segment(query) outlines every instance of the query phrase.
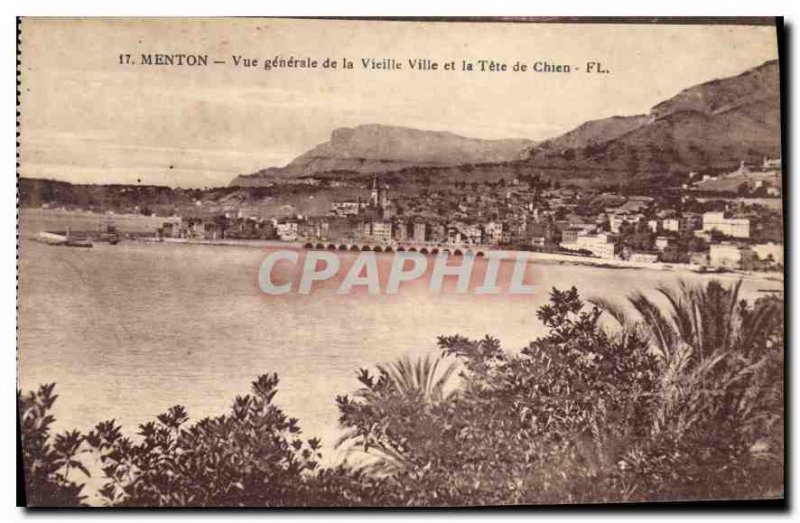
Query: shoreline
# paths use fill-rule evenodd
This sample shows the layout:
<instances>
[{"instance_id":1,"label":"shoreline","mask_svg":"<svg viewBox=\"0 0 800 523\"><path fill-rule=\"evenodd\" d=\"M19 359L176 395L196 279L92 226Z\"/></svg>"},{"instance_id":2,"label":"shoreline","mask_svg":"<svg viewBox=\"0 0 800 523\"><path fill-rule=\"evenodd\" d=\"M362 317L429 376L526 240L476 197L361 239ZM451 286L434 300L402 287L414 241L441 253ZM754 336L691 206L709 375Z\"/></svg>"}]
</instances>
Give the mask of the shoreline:
<instances>
[{"instance_id":1,"label":"shoreline","mask_svg":"<svg viewBox=\"0 0 800 523\"><path fill-rule=\"evenodd\" d=\"M596 268L617 269L629 269L679 273L688 273L707 276L744 278L784 283L784 273L778 272L762 272L738 270L729 270L721 272L696 270L697 266L689 264L657 262L653 263L635 262L613 259L613 260L557 253L482 248L487 251L496 252L513 257L525 256L528 261L551 265L591 266ZM213 240L199 239L169 238L157 239L150 236L123 240L145 243L185 245L200 245L226 247L269 248L281 247L302 250L316 250L303 247L308 242L298 241L222 239Z\"/></svg>"},{"instance_id":2,"label":"shoreline","mask_svg":"<svg viewBox=\"0 0 800 523\"><path fill-rule=\"evenodd\" d=\"M525 256L529 261L546 265L567 265L614 269L636 269L711 276L722 278L738 278L785 283L784 272L764 272L733 270L718 272L712 270L700 272L699 266L688 264L656 262L650 263L611 259L605 259L561 253L551 253L532 251L521 251L505 249L493 249L486 246L460 246L459 248L472 248L487 252L499 252L511 257ZM255 248L285 248L305 250L304 245L310 241L219 239L210 240L202 239L170 238L156 239L152 228L145 227L135 231L123 231L122 242L128 241L144 243L165 243L185 245L198 245ZM59 216L68 215L98 218L99 214L88 211L79 212L54 209L20 208L20 224L25 220L25 216ZM141 223L168 220L170 218L123 214L119 214L114 217ZM22 232L20 236L33 238L37 234L33 231Z\"/></svg>"}]
</instances>

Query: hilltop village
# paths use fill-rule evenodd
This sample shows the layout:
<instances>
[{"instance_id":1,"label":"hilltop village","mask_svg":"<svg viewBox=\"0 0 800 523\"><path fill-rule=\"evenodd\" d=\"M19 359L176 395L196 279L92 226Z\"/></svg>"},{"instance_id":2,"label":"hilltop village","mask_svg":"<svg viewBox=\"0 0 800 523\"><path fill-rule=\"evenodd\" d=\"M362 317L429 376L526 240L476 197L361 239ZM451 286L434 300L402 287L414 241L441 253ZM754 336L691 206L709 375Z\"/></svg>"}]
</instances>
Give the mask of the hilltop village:
<instances>
[{"instance_id":1,"label":"hilltop village","mask_svg":"<svg viewBox=\"0 0 800 523\"><path fill-rule=\"evenodd\" d=\"M534 175L493 183L457 183L451 187L437 187L414 194L396 192L378 176L372 178L366 197L343 198L331 202L327 212L318 215L262 216L256 210L239 207L214 216L188 216L167 220L159 230L158 237L212 240L269 239L300 243L309 248L345 249L354 245L377 251L413 250L429 254L446 250L455 254L482 249L522 250L643 263L689 264L704 269L781 270L783 262L780 159L765 159L761 165L742 165L735 171L714 176L691 173L682 188L648 196L623 195L618 192L584 189L543 180ZM733 184L734 191L725 197L721 191Z\"/></svg>"}]
</instances>

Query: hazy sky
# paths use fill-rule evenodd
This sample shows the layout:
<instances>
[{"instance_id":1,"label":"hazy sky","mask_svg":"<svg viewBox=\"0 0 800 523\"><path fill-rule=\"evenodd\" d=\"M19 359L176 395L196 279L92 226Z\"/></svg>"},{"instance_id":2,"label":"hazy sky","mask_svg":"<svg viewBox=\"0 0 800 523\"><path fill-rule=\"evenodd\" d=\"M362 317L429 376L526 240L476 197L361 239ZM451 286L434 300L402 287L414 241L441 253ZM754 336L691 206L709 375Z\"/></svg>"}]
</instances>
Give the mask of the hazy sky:
<instances>
[{"instance_id":1,"label":"hazy sky","mask_svg":"<svg viewBox=\"0 0 800 523\"><path fill-rule=\"evenodd\" d=\"M249 19L217 20L25 20L22 27L21 176L54 178L78 183L141 183L189 187L226 185L234 176L284 164L327 138L334 128L369 123L379 123L445 131L481 138L525 137L539 141L566 131L589 119L648 112L650 107L687 87L716 78L733 75L778 56L773 27L645 25L586 25L267 20ZM530 64L535 61L585 66L586 61L599 60L611 74L571 74L410 71L364 71L360 58L429 59L443 62L482 59ZM356 63L354 70L263 70L263 60L276 57L348 59ZM228 64L200 68L139 65L141 53L207 53L210 60L225 60ZM259 59L259 68L236 68L232 63L233 54ZM119 65L120 53L130 53L136 65Z\"/></svg>"}]
</instances>

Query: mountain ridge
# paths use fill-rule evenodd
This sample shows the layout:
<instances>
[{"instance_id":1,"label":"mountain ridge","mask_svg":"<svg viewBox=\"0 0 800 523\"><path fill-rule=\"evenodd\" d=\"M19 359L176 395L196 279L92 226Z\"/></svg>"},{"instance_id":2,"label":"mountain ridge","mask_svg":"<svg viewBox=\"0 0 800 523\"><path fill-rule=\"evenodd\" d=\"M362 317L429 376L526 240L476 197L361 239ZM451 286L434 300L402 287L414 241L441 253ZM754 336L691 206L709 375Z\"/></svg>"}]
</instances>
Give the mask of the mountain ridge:
<instances>
[{"instance_id":1,"label":"mountain ridge","mask_svg":"<svg viewBox=\"0 0 800 523\"><path fill-rule=\"evenodd\" d=\"M703 83L683 90L674 96L655 105L648 114L631 117L615 117L587 122L564 134L530 149L526 161L529 166L544 169L572 169L572 176L581 177L598 170L625 172L634 177L650 174L668 174L678 172L725 169L737 165L741 161L757 161L765 156L780 157L780 85L778 61L768 61L761 65L734 76ZM613 124L618 132L598 133L596 129ZM613 176L618 183L621 176ZM599 134L603 139L593 140Z\"/></svg>"},{"instance_id":2,"label":"mountain ridge","mask_svg":"<svg viewBox=\"0 0 800 523\"><path fill-rule=\"evenodd\" d=\"M397 171L413 167L426 167L449 166L467 163L496 163L523 159L525 150L536 144L530 139L503 139L491 140L472 138L446 131L433 131L372 123L334 129L328 140L303 153L283 167L271 167L252 174L237 176L231 184L240 186L255 184L264 180L302 177L322 173L352 172L358 174L367 174Z\"/></svg>"},{"instance_id":3,"label":"mountain ridge","mask_svg":"<svg viewBox=\"0 0 800 523\"><path fill-rule=\"evenodd\" d=\"M526 139L481 140L443 131L426 131L412 128L369 124L333 130L329 140L305 152L284 167L273 167L235 178L230 185L239 186L269 184L276 180L316 176L359 176L393 172L395 177L449 181L462 177L495 179L508 173L525 171L559 179L584 179L597 184L613 183L708 170L722 170L737 166L740 161L759 161L765 156L780 157L780 74L778 60L771 60L736 75L691 86L654 105L648 113L628 116L621 115L587 121L568 131L538 143Z\"/></svg>"}]
</instances>

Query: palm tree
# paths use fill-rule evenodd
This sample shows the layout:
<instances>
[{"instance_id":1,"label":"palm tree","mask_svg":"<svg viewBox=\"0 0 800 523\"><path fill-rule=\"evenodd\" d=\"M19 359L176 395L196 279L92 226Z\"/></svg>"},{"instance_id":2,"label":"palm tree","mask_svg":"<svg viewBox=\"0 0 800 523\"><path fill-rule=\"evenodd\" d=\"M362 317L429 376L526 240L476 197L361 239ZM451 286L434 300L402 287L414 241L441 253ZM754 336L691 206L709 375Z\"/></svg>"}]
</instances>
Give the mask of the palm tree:
<instances>
[{"instance_id":1,"label":"palm tree","mask_svg":"<svg viewBox=\"0 0 800 523\"><path fill-rule=\"evenodd\" d=\"M746 301L740 300L741 279L729 288L714 279L703 286L691 286L681 279L677 289L660 286L656 289L670 304L664 308L637 290L627 299L642 320L637 323L620 307L602 298L596 298L589 301L608 313L626 329L639 328L651 341L655 354L665 362L681 357L688 349L696 365L722 353L733 352L749 357L762 345L763 339L780 317L780 304L778 300L759 301L751 310Z\"/></svg>"},{"instance_id":2,"label":"palm tree","mask_svg":"<svg viewBox=\"0 0 800 523\"><path fill-rule=\"evenodd\" d=\"M669 428L682 435L700 423L716 420L720 428L731 423L745 428L764 422L766 409L782 419L782 394L776 393L775 386L782 390L782 338L774 340L774 334L781 331L783 322L782 302L774 298L760 299L752 306L740 298L741 280L729 287L713 279L704 286L692 286L681 280L676 290L661 286L656 289L666 300L667 306L663 307L640 292L632 293L627 300L638 316L632 316L615 304L600 298L589 300L612 317L622 326L624 335L641 335L650 341L652 351L661 364L662 384L661 412L655 419L657 431Z\"/></svg>"},{"instance_id":3,"label":"palm tree","mask_svg":"<svg viewBox=\"0 0 800 523\"><path fill-rule=\"evenodd\" d=\"M398 359L394 362L384 365L377 366L380 373L388 378L394 391L404 396L410 400L420 401L423 405L430 405L437 404L445 400L454 392L453 388L447 389L452 385L451 380L458 367L454 361L447 362L439 373L440 364L444 363L445 357L439 357L434 360L428 355L423 358L418 358L415 363L407 356Z\"/></svg>"},{"instance_id":4,"label":"palm tree","mask_svg":"<svg viewBox=\"0 0 800 523\"><path fill-rule=\"evenodd\" d=\"M458 391L453 379L459 365L445 356L432 359L429 355L413 361L407 356L387 364L377 365L378 373L377 380L362 368L359 378L364 386L355 393L359 407L370 414L371 424L353 426L336 442L338 447L349 441L349 452L365 453L369 455L363 467L373 473L391 474L408 469L410 464L404 449L417 447L435 439L430 432L440 428L420 422L426 414L449 399ZM407 419L408 423L397 423L398 419Z\"/></svg>"}]
</instances>

